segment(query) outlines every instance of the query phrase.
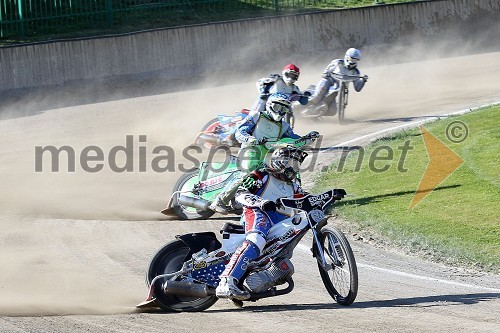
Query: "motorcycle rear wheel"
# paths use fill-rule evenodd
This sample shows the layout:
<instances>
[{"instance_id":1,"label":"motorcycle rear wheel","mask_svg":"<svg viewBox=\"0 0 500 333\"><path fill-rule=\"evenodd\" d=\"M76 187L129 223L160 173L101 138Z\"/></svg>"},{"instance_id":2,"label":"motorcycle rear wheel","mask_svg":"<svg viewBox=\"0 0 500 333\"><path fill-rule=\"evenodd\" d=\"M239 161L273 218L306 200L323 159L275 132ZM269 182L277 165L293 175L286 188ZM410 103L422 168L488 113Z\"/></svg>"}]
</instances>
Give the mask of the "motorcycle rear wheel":
<instances>
[{"instance_id":1,"label":"motorcycle rear wheel","mask_svg":"<svg viewBox=\"0 0 500 333\"><path fill-rule=\"evenodd\" d=\"M176 215L180 218L186 220L203 219L207 219L215 213L211 210L202 211L192 207L184 206L179 204L177 199L179 194L175 194L173 199L172 204L173 209ZM174 187L173 191L187 191L192 190L192 186L188 182L193 178L198 176L199 169L194 169L183 174L176 183Z\"/></svg>"},{"instance_id":2,"label":"motorcycle rear wheel","mask_svg":"<svg viewBox=\"0 0 500 333\"><path fill-rule=\"evenodd\" d=\"M212 119L203 126L200 131L203 132L208 131L212 131L219 125L219 121L220 122L218 117L216 117Z\"/></svg>"},{"instance_id":3,"label":"motorcycle rear wheel","mask_svg":"<svg viewBox=\"0 0 500 333\"><path fill-rule=\"evenodd\" d=\"M319 239L323 249L326 262L332 268L327 271L324 270L319 261L318 262L319 271L323 282L327 290L331 296L338 304L347 306L353 303L357 295L358 287L358 273L355 258L349 243L345 236L340 230L333 226L325 226L320 230ZM339 258L338 262L333 258ZM321 258L318 254L316 258Z\"/></svg>"},{"instance_id":4,"label":"motorcycle rear wheel","mask_svg":"<svg viewBox=\"0 0 500 333\"><path fill-rule=\"evenodd\" d=\"M210 139L213 135L214 137L217 135L213 134L213 132L216 128L216 127L220 125L220 121L218 117L217 117L215 118L214 118L209 121L201 128L200 133L197 138L195 144L201 147L211 148L215 146L214 142L205 140L202 135L204 133L209 133Z\"/></svg>"},{"instance_id":5,"label":"motorcycle rear wheel","mask_svg":"<svg viewBox=\"0 0 500 333\"><path fill-rule=\"evenodd\" d=\"M149 266L146 279L149 288L153 279L159 275L179 271L182 267L183 263L189 259L192 254L190 249L180 240L176 240L167 244L156 253ZM155 282L154 291L155 303L163 309L180 312L195 312L202 311L207 309L217 302L218 298L215 296L209 296L202 298L189 297L169 295L165 294L162 288L166 279L160 279Z\"/></svg>"}]
</instances>

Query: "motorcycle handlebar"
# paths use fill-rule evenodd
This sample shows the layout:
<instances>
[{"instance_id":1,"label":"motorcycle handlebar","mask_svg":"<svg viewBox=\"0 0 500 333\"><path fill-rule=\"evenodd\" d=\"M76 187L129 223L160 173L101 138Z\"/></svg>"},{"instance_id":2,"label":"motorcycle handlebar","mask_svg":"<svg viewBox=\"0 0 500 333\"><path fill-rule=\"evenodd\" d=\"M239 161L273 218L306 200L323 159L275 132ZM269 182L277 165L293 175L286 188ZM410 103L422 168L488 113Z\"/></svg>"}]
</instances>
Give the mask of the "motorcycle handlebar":
<instances>
[{"instance_id":1,"label":"motorcycle handlebar","mask_svg":"<svg viewBox=\"0 0 500 333\"><path fill-rule=\"evenodd\" d=\"M307 91L301 94L291 94L289 98L290 102L295 102L299 100L300 98L305 97L309 97L313 94ZM267 99L271 94L272 93L263 93L259 96L261 96L261 98Z\"/></svg>"},{"instance_id":2,"label":"motorcycle handlebar","mask_svg":"<svg viewBox=\"0 0 500 333\"><path fill-rule=\"evenodd\" d=\"M317 195L312 194L308 194L304 197L300 198L282 198L278 199L278 206L301 210L308 212L319 209L324 211L325 209L336 201L344 198L347 194L344 189L333 189Z\"/></svg>"},{"instance_id":3,"label":"motorcycle handlebar","mask_svg":"<svg viewBox=\"0 0 500 333\"><path fill-rule=\"evenodd\" d=\"M338 80L346 82L350 82L354 81L358 79L363 79L367 80L369 76L365 75L354 75L344 74L332 73L331 76Z\"/></svg>"},{"instance_id":4,"label":"motorcycle handlebar","mask_svg":"<svg viewBox=\"0 0 500 333\"><path fill-rule=\"evenodd\" d=\"M284 142L280 140L273 140L268 138L264 138L260 139L257 141L257 145L264 145L267 149L276 148L281 146L286 147L293 147L297 148L302 146L306 140L313 140L319 137L319 132L318 134L312 133L308 133L308 134L293 141L288 142ZM299 145L301 146L296 146Z\"/></svg>"}]
</instances>

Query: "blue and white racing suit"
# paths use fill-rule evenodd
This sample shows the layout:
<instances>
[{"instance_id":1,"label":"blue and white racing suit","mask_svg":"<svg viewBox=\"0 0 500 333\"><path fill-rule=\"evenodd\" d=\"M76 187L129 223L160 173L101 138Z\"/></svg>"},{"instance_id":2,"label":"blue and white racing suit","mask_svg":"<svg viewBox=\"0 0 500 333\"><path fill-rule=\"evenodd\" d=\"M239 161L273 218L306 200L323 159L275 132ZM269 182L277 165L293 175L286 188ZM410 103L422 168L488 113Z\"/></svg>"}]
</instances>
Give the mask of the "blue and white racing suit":
<instances>
[{"instance_id":1,"label":"blue and white racing suit","mask_svg":"<svg viewBox=\"0 0 500 333\"><path fill-rule=\"evenodd\" d=\"M245 241L240 245L232 256L220 278L230 276L240 281L244 275L248 267L249 262L259 257L266 244L266 238L271 227L289 217L284 211L265 211L255 205L245 205L246 202L267 201L275 201L280 198L287 197L303 197L305 193L296 181L284 181L265 171L257 170L247 176L242 187L246 189L238 193L237 199L243 206L242 221L245 227Z\"/></svg>"},{"instance_id":2,"label":"blue and white racing suit","mask_svg":"<svg viewBox=\"0 0 500 333\"><path fill-rule=\"evenodd\" d=\"M265 116L262 112L256 111L251 111L242 123L238 127L235 133L235 137L245 148L248 142L251 137L254 137L258 140L265 138L275 141L285 138L299 139L301 137L294 132L286 121L282 120L279 122L272 120Z\"/></svg>"},{"instance_id":3,"label":"blue and white racing suit","mask_svg":"<svg viewBox=\"0 0 500 333\"><path fill-rule=\"evenodd\" d=\"M252 106L251 111L265 111L266 102L269 96L274 93L282 93L288 96L290 101L299 101L300 104L305 105L308 103L308 97L303 96L298 86L294 85L287 85L279 74L272 74L268 77L262 78L257 81L256 85L259 92L259 96Z\"/></svg>"}]
</instances>

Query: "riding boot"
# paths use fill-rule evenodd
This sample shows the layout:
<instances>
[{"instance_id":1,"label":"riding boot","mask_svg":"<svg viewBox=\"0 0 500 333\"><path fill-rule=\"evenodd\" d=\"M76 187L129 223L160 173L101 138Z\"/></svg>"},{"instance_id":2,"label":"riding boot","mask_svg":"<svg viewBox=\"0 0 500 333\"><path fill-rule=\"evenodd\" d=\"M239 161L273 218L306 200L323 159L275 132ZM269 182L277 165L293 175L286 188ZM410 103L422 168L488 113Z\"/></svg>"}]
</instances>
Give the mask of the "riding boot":
<instances>
[{"instance_id":1,"label":"riding boot","mask_svg":"<svg viewBox=\"0 0 500 333\"><path fill-rule=\"evenodd\" d=\"M259 247L250 241L246 240L238 248L232 256L224 271L221 275L221 280L216 290L216 296L223 298L233 298L242 300L247 299L250 295L247 291L239 289L237 281L240 281L243 277L248 267L248 263L260 255L260 251Z\"/></svg>"}]
</instances>

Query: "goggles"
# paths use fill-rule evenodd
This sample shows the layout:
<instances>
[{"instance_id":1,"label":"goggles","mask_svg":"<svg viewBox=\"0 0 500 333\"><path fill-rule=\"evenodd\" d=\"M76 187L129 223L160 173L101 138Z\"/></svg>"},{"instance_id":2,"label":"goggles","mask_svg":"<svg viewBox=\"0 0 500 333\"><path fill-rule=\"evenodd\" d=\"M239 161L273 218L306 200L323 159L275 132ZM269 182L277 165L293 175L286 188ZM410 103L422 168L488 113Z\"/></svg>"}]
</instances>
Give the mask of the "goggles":
<instances>
[{"instance_id":1,"label":"goggles","mask_svg":"<svg viewBox=\"0 0 500 333\"><path fill-rule=\"evenodd\" d=\"M358 63L359 59L348 56L346 56L345 59L348 63L350 65L354 65Z\"/></svg>"},{"instance_id":2,"label":"goggles","mask_svg":"<svg viewBox=\"0 0 500 333\"><path fill-rule=\"evenodd\" d=\"M288 106L277 102L270 104L270 109L275 113L282 116L289 112L290 111Z\"/></svg>"},{"instance_id":3,"label":"goggles","mask_svg":"<svg viewBox=\"0 0 500 333\"><path fill-rule=\"evenodd\" d=\"M293 72L285 72L284 74L286 77L291 79L295 81L298 80L299 75L297 73Z\"/></svg>"},{"instance_id":4,"label":"goggles","mask_svg":"<svg viewBox=\"0 0 500 333\"><path fill-rule=\"evenodd\" d=\"M281 157L277 159L280 160L280 163L284 169L293 169L294 172L299 172L301 164L308 155L307 153L300 150L296 150L294 151L290 151L283 153L285 154L281 154L280 153Z\"/></svg>"}]
</instances>

